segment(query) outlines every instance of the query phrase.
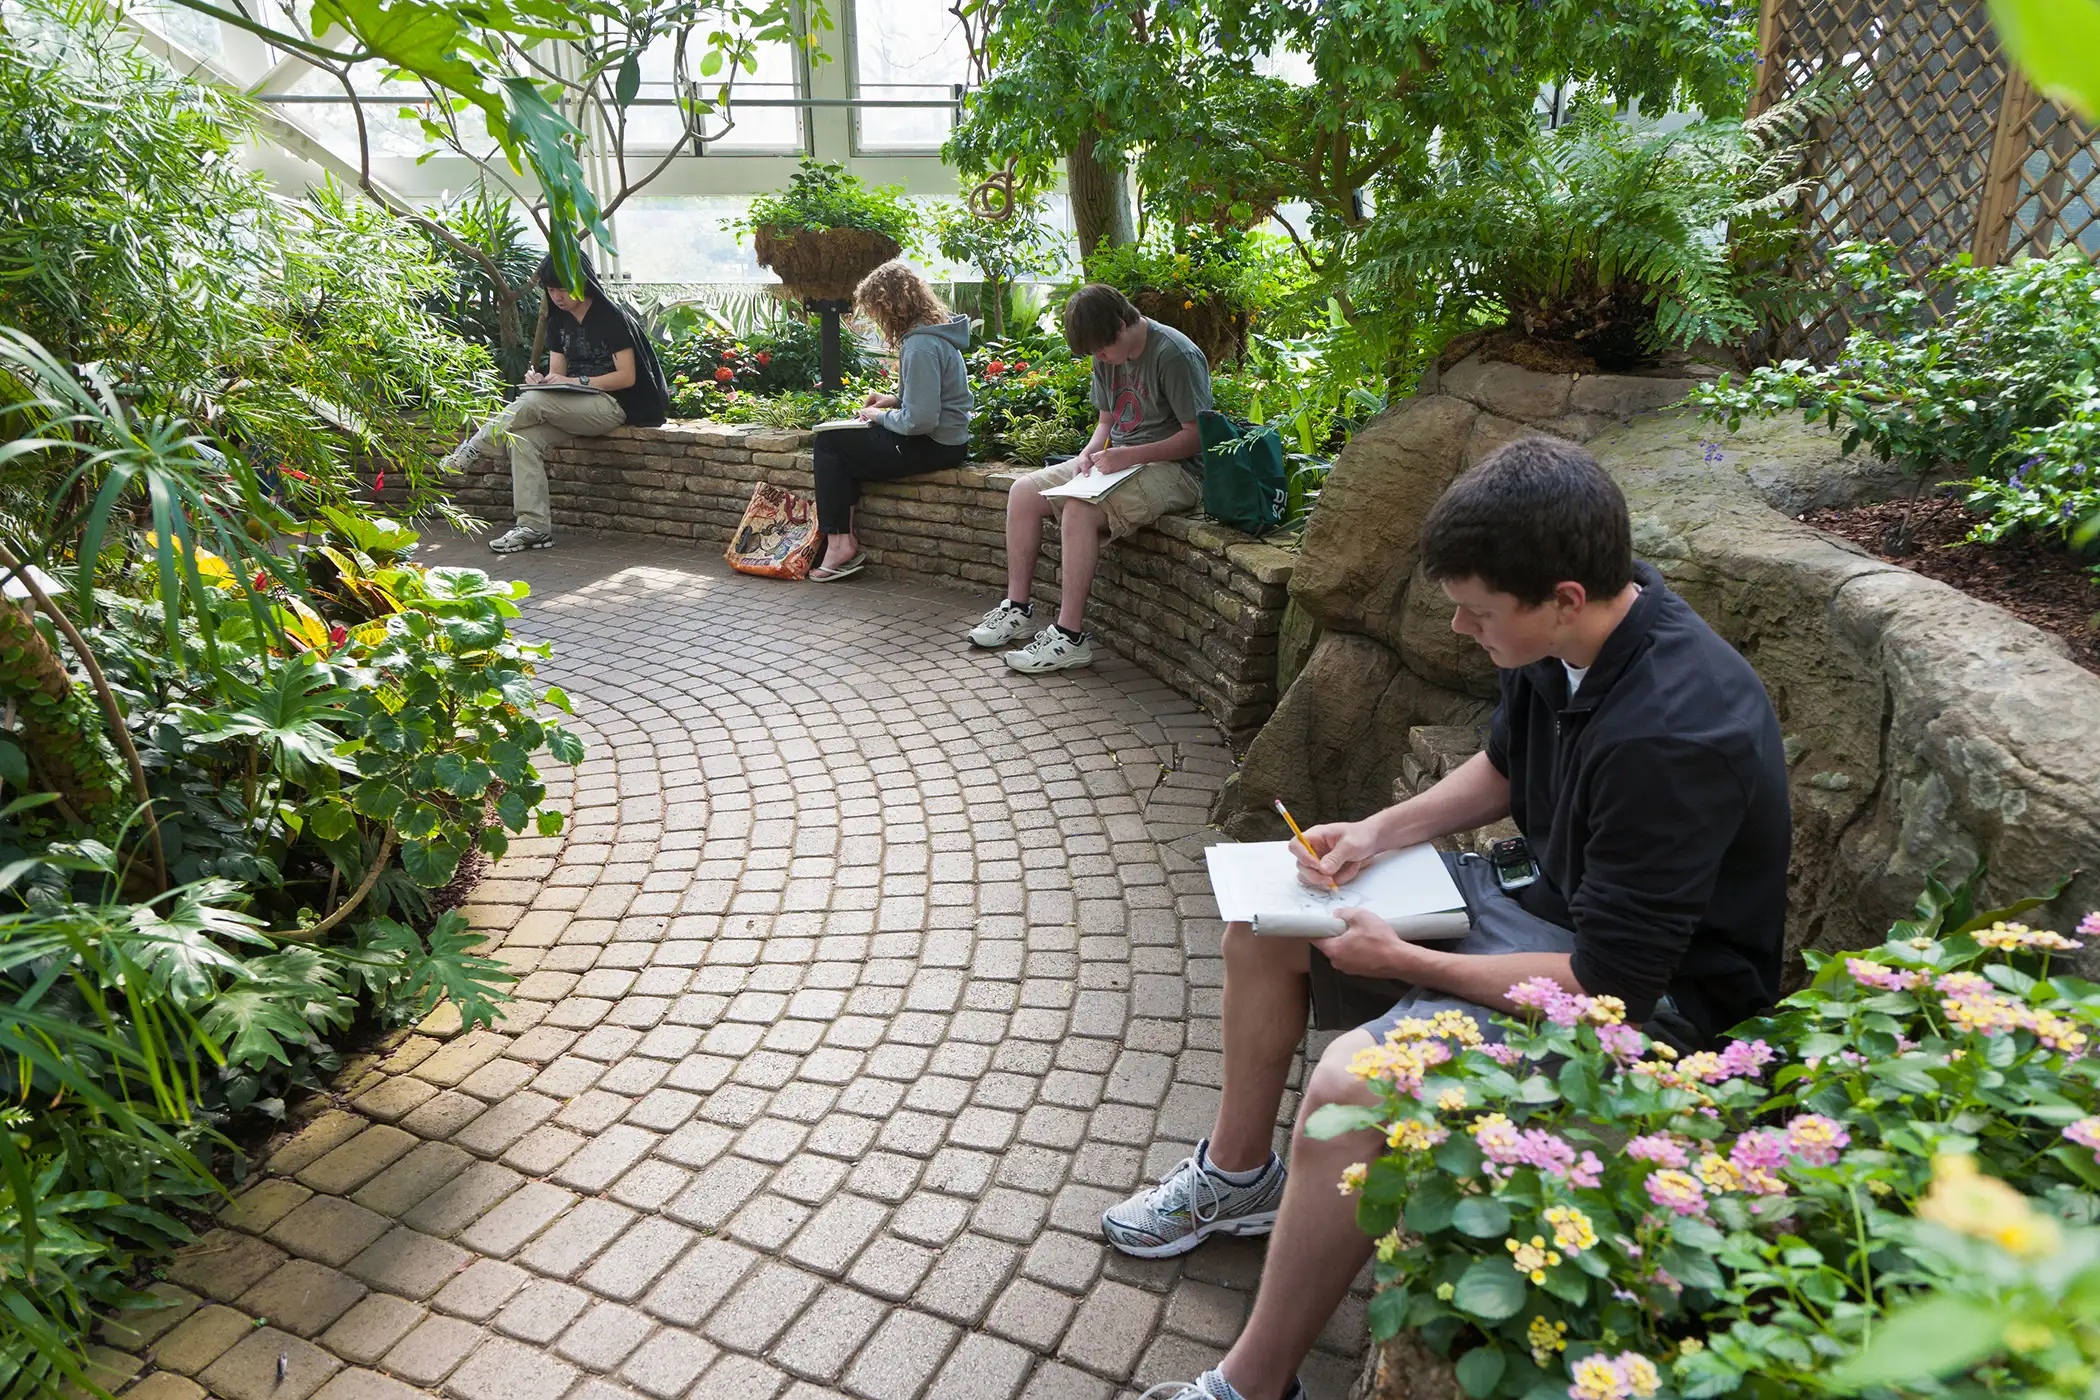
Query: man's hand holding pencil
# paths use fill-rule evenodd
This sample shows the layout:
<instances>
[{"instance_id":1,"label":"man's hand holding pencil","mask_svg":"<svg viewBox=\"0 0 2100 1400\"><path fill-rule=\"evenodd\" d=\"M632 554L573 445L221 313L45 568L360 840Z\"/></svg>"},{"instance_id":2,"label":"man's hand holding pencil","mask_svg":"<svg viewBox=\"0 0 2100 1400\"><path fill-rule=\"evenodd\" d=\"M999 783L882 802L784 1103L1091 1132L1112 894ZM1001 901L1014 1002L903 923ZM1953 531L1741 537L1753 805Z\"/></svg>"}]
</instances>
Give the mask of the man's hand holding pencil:
<instances>
[{"instance_id":1,"label":"man's hand holding pencil","mask_svg":"<svg viewBox=\"0 0 2100 1400\"><path fill-rule=\"evenodd\" d=\"M1280 800L1274 804L1297 838L1291 843L1300 881L1311 888L1335 888L1356 878L1366 863L1382 851L1370 823L1327 823L1301 831Z\"/></svg>"}]
</instances>

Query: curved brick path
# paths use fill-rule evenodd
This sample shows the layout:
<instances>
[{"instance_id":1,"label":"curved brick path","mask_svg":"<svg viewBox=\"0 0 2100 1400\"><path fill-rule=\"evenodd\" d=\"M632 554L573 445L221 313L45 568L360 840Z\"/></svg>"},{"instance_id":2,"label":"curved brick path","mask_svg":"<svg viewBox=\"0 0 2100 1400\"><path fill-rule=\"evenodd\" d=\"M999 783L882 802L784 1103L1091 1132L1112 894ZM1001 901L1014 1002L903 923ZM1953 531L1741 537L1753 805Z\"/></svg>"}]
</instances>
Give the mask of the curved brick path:
<instances>
[{"instance_id":1,"label":"curved brick path","mask_svg":"<svg viewBox=\"0 0 2100 1400\"><path fill-rule=\"evenodd\" d=\"M470 908L524 979L501 1031L418 1034L349 1079L348 1107L314 1120L167 1277L183 1304L113 1338L158 1368L128 1394L151 1400L379 1400L436 1392L471 1400L614 1400L625 1397L1104 1400L1211 1365L1243 1317L1261 1246L1218 1240L1180 1261L1129 1261L1098 1241L1098 1211L1173 1163L1207 1126L1217 1086L1218 928L1200 869L1201 821L1232 763L1215 730L1181 697L1110 655L1093 672L1020 678L958 637L988 598L877 582L829 588L738 578L704 553L572 535L560 550L501 561L535 588L521 629L556 645L546 676L574 697L589 756L552 786L574 817L564 839L518 841ZM1314 1400L1341 1400L1362 1345L1362 1303L1352 1299L1304 1375ZM434 559L485 565L486 553L449 541Z\"/></svg>"}]
</instances>

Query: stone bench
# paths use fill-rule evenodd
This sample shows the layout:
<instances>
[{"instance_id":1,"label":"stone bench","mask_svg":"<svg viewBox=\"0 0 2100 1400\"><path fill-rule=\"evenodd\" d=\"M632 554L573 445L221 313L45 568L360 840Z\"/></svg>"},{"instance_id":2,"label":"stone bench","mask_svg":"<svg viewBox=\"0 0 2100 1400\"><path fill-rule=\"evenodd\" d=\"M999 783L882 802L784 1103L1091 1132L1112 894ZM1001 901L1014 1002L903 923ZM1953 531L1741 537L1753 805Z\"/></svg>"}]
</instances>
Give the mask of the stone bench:
<instances>
[{"instance_id":1,"label":"stone bench","mask_svg":"<svg viewBox=\"0 0 2100 1400\"><path fill-rule=\"evenodd\" d=\"M1279 636L1296 555L1200 517L1168 517L1104 550L1092 591L1088 625L1112 648L1199 704L1237 744L1249 740L1276 705ZM556 525L669 536L712 550L725 549L757 482L766 481L808 495L813 492L809 433L697 422L650 429L627 428L553 450L548 457L552 517ZM1005 581L1004 512L1009 485L1027 470L995 463L866 486L855 525L873 575L941 579L982 589L986 607L1002 593ZM453 489L457 504L496 522L510 519L511 499L507 466L480 462ZM1055 609L1059 583L1059 552L1054 528L1047 530L1035 574L1034 597ZM969 618L965 605L958 609L958 635Z\"/></svg>"}]
</instances>

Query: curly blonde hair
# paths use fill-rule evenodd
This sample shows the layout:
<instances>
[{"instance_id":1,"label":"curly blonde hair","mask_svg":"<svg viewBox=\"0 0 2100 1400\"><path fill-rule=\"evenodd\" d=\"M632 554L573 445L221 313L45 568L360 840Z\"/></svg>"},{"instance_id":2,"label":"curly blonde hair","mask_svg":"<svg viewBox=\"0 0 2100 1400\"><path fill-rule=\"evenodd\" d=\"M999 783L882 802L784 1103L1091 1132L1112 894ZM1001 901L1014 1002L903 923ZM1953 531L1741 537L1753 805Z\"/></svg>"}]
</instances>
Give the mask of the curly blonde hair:
<instances>
[{"instance_id":1,"label":"curly blonde hair","mask_svg":"<svg viewBox=\"0 0 2100 1400\"><path fill-rule=\"evenodd\" d=\"M856 287L854 298L857 311L875 324L889 342L895 346L910 331L920 326L944 323L951 314L949 309L915 271L902 260L892 260L881 265L865 276Z\"/></svg>"}]
</instances>

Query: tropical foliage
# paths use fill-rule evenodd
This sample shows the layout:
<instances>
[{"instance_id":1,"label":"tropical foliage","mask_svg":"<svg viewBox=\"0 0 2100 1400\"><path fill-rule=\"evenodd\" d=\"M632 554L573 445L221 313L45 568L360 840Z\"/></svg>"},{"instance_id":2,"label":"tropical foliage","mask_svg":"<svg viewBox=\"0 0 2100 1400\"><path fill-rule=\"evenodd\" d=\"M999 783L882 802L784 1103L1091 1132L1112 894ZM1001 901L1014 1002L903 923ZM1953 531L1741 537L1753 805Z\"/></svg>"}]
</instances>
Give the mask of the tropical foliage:
<instances>
[{"instance_id":1,"label":"tropical foliage","mask_svg":"<svg viewBox=\"0 0 2100 1400\"><path fill-rule=\"evenodd\" d=\"M1795 359L1722 380L1694 397L1733 431L1743 418L1795 412L1843 431L1846 448L1863 445L1921 480L1949 470L1963 474L1967 504L1980 518L1975 537L1993 541L2017 533L2062 539L2100 509L2100 272L2073 247L2053 257L1982 269L1960 260L1916 284L1894 268L1886 247L1852 243L1833 250L1832 265L1861 322L1832 366Z\"/></svg>"},{"instance_id":2,"label":"tropical foliage","mask_svg":"<svg viewBox=\"0 0 2100 1400\"><path fill-rule=\"evenodd\" d=\"M451 283L424 243L380 210L329 187L300 202L274 196L229 158L251 127L245 107L132 54L101 11L37 12L0 36L0 535L0 1046L11 1086L0 1112L0 1394L44 1395L87 1384L80 1351L94 1313L130 1302L136 1263L184 1240L183 1208L211 1203L241 1115L282 1114L287 1090L324 1081L354 1028L414 1020L447 998L469 1022L491 1022L507 976L441 895L473 851L501 855L513 833L559 830L534 763L543 751L573 762L581 748L541 707L567 703L532 678L543 651L510 633L524 587L415 562L416 532L356 504L361 460L377 455L426 503L437 493L428 439L494 402L488 355L446 331L426 310Z\"/></svg>"},{"instance_id":3,"label":"tropical foliage","mask_svg":"<svg viewBox=\"0 0 2100 1400\"><path fill-rule=\"evenodd\" d=\"M1807 955L1812 983L1717 1051L1681 1056L1627 1024L1616 1000L1569 995L1543 979L1510 989L1523 1017L1498 1020L1506 1039L1488 1044L1464 1017L1405 1023L1353 1066L1377 1091L1379 1108L1323 1108L1313 1128L1323 1134L1376 1126L1391 1151L1342 1183L1379 1246L1372 1328L1382 1337L1408 1327L1450 1358L1468 1395L1609 1400L1736 1395L2086 1394L2091 1301L2071 1281L2094 1277L2088 1228L2100 1214L2100 1089L2088 1051L2100 1022L2100 989L2061 968L2080 941L2010 921L2019 910L1973 911L1967 891L1933 885L1881 948L1846 956ZM2100 936L2099 914L2080 933Z\"/></svg>"},{"instance_id":4,"label":"tropical foliage","mask_svg":"<svg viewBox=\"0 0 2100 1400\"><path fill-rule=\"evenodd\" d=\"M1498 317L1529 340L1567 345L1607 369L1624 368L1664 348L1704 343L1727 346L1797 309L1798 285L1783 277L1782 259L1799 235L1795 220L1802 152L1798 139L1808 120L1844 101L1843 87L1819 86L1748 121L1709 119L1670 129L1645 129L1592 102L1579 102L1567 122L1489 152L1460 149L1437 164L1429 192L1385 206L1361 238L1349 286L1364 303L1404 309L1429 324Z\"/></svg>"},{"instance_id":5,"label":"tropical foliage","mask_svg":"<svg viewBox=\"0 0 2100 1400\"><path fill-rule=\"evenodd\" d=\"M885 235L904 247L911 247L920 222L917 211L906 201L901 186L869 186L836 163L805 160L797 167L786 189L756 195L743 216L725 222L725 227L750 233L763 227L783 236L797 232L836 229L860 229Z\"/></svg>"}]
</instances>

